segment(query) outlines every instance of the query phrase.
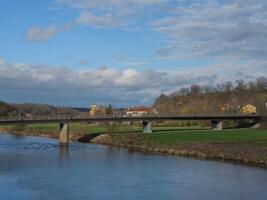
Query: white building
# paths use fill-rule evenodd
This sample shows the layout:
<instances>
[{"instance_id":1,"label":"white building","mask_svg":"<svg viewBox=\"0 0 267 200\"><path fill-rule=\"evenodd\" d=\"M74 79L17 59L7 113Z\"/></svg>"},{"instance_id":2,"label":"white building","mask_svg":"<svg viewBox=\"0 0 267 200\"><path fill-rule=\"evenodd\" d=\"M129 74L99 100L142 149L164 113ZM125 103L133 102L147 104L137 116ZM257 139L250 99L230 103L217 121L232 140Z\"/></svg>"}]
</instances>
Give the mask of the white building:
<instances>
[{"instance_id":1,"label":"white building","mask_svg":"<svg viewBox=\"0 0 267 200\"><path fill-rule=\"evenodd\" d=\"M158 113L155 108L145 107L135 107L133 108L128 108L126 112L126 115L129 116L137 117L148 114L158 114Z\"/></svg>"}]
</instances>

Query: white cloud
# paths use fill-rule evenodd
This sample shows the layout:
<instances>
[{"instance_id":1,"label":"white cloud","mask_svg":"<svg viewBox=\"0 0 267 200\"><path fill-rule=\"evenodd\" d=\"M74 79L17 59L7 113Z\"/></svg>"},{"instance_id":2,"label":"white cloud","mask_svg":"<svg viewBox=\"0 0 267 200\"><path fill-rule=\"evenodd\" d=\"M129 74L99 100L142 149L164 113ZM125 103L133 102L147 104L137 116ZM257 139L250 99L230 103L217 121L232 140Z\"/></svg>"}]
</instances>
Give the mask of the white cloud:
<instances>
[{"instance_id":1,"label":"white cloud","mask_svg":"<svg viewBox=\"0 0 267 200\"><path fill-rule=\"evenodd\" d=\"M260 64L256 62L240 63L234 63L230 62L228 63L200 68L187 68L176 70L144 70L140 71L135 69L128 69L122 70L106 67L91 69L73 69L62 67L51 67L39 65L35 65L16 63L0 63L0 89L3 96L13 98L13 101L20 99L26 101L32 101L33 96L37 102L52 102L58 104L65 104L72 105L80 101L83 106L93 102L107 104L112 103L116 105L123 106L134 104L151 104L155 98L163 92L168 93L178 90L179 88L193 84L210 85L215 85L220 82L233 81L240 79L248 80L252 80L260 76L267 74L266 62ZM16 98L12 96L16 93Z\"/></svg>"},{"instance_id":2,"label":"white cloud","mask_svg":"<svg viewBox=\"0 0 267 200\"><path fill-rule=\"evenodd\" d=\"M162 33L162 40L168 41L156 52L157 58L164 59L173 59L177 60L186 59L197 59L201 58L231 60L235 61L239 60L253 60L257 59L264 60L267 53L267 42L266 38L267 32L267 2L260 0L229 0L225 1L217 0L212 1L206 0L178 0L98 0L57 0L57 5L77 10L79 13L75 23L100 28L107 27L111 28L118 27L127 30L138 30L138 28L143 27Z\"/></svg>"},{"instance_id":3,"label":"white cloud","mask_svg":"<svg viewBox=\"0 0 267 200\"><path fill-rule=\"evenodd\" d=\"M85 25L100 28L122 28L125 30L138 30L139 27L151 28L156 31L162 33L162 40L168 41L156 52L157 58L164 59L174 59L178 60L185 59L211 58L227 60L264 60L267 53L267 42L266 38L267 32L267 2L260 0L229 0L225 1L217 0L212 1L206 0L178 0L86 0L56 0L58 6L77 10L79 14L74 23L81 25ZM28 39L32 41L41 41L49 39L57 33L67 28L54 25L45 28L39 27L34 27L29 30L28 35ZM146 25L151 23L151 26Z\"/></svg>"},{"instance_id":4,"label":"white cloud","mask_svg":"<svg viewBox=\"0 0 267 200\"><path fill-rule=\"evenodd\" d=\"M73 26L73 24L71 23L67 24L65 24L65 25L61 27L57 25L51 25L47 27L45 27L35 26L29 29L27 33L27 39L30 41L46 41L48 40L58 33L58 32L70 30Z\"/></svg>"},{"instance_id":5,"label":"white cloud","mask_svg":"<svg viewBox=\"0 0 267 200\"><path fill-rule=\"evenodd\" d=\"M165 3L169 1L170 0L57 0L58 3L64 5L68 6L72 8L81 9L94 9L105 10L113 8L127 8L131 7L133 8L138 6L139 7L161 3Z\"/></svg>"},{"instance_id":6,"label":"white cloud","mask_svg":"<svg viewBox=\"0 0 267 200\"><path fill-rule=\"evenodd\" d=\"M61 30L58 26L54 25L51 25L45 28L37 26L33 27L29 29L27 35L27 39L30 41L44 41L50 39L52 37Z\"/></svg>"},{"instance_id":7,"label":"white cloud","mask_svg":"<svg viewBox=\"0 0 267 200\"><path fill-rule=\"evenodd\" d=\"M41 90L48 96L54 91L63 91L63 92L52 94L59 98L68 99L70 93L73 98L109 103L132 102L139 103L146 99L150 102L162 92L171 92L181 87L195 83L211 85L219 82L232 81L239 79L249 80L267 74L267 64L266 60L267 50L267 2L260 0L228 0L224 1L218 0L211 1L206 0L98 0L57 0L58 5L78 10L78 16L75 23L100 28L106 27L110 28L118 27L126 29L135 29L138 25L161 33L161 39L164 45L157 52L157 57L161 59L192 59L196 60L200 58L210 59L216 64L205 67L164 71L148 70L139 71L130 68L140 64L142 68L146 63L136 60L121 60L121 63L130 69L120 70L109 68L105 68L82 70L76 70L59 67L45 67L37 65L7 63L0 59L0 90L2 83L10 83L7 87L9 91L26 90L33 93ZM47 40L59 32L71 27L66 26L62 27L52 25L47 27L34 27L28 31L28 39L32 41L40 41Z\"/></svg>"},{"instance_id":8,"label":"white cloud","mask_svg":"<svg viewBox=\"0 0 267 200\"><path fill-rule=\"evenodd\" d=\"M100 27L119 27L123 26L125 30L132 30L131 28L127 28L127 26L137 20L134 18L141 18L143 21L143 16L154 11L153 7L159 7L164 4L170 0L126 0L128 1L122 0L57 0L59 7L65 6L72 9L76 9L80 12L79 16L76 20L77 24L88 25L99 28Z\"/></svg>"},{"instance_id":9,"label":"white cloud","mask_svg":"<svg viewBox=\"0 0 267 200\"><path fill-rule=\"evenodd\" d=\"M116 18L109 14L101 15L103 16L95 15L93 14L87 11L88 12L82 12L78 19L76 20L79 24L84 25L91 25L97 27L111 27L122 26L123 23L117 18Z\"/></svg>"},{"instance_id":10,"label":"white cloud","mask_svg":"<svg viewBox=\"0 0 267 200\"><path fill-rule=\"evenodd\" d=\"M191 1L191 4L184 6L175 7L169 15L154 22L152 24L155 30L164 34L170 41L168 44L157 52L157 55L162 58L179 59L186 59L202 57L207 57L240 60L246 60L265 59L267 52L267 42L266 38L267 32L267 3L262 1L241 0L227 1L223 2L219 1L205 1L207 0L196 3L199 1Z\"/></svg>"}]
</instances>

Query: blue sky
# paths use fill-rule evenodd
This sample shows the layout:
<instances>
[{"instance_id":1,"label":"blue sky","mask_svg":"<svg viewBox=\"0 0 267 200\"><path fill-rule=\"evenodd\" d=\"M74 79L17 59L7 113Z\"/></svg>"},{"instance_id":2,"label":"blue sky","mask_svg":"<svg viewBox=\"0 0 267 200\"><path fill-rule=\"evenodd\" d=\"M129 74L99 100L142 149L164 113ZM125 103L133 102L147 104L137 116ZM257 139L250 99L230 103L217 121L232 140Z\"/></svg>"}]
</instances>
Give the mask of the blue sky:
<instances>
[{"instance_id":1,"label":"blue sky","mask_svg":"<svg viewBox=\"0 0 267 200\"><path fill-rule=\"evenodd\" d=\"M11 62L25 62L33 64L56 65L62 65L74 68L94 67L103 66L112 66L116 68L124 68L128 65L136 67L139 63L145 65L146 68L174 68L188 66L201 66L211 62L205 59L169 60L156 59L156 51L164 45L164 38L158 33L146 27L150 22L145 22L141 21L134 25L124 28L101 28L89 26L79 26L73 22L79 15L79 11L64 7L60 8L59 1L50 0L46 1L37 1L33 0L21 1L17 0L8 1L2 0L4 6L1 6L0 11L1 22L6 29L0 33L2 47L1 52L1 56ZM38 41L29 41L26 36L28 31L33 27L42 27L44 29L52 25L59 26L71 25L71 28L54 35L51 38ZM158 19L160 14L156 13L153 19Z\"/></svg>"},{"instance_id":2,"label":"blue sky","mask_svg":"<svg viewBox=\"0 0 267 200\"><path fill-rule=\"evenodd\" d=\"M103 104L111 103L117 106L150 105L156 97L162 93L170 93L180 88L191 84L212 85L226 81L234 81L238 79L251 80L266 74L267 34L267 3L259 0L234 0L228 1L186 0L48 0L44 1L28 0L0 0L0 74L1 94L0 99L13 102L25 102L50 103L59 105L86 106L92 103Z\"/></svg>"}]
</instances>

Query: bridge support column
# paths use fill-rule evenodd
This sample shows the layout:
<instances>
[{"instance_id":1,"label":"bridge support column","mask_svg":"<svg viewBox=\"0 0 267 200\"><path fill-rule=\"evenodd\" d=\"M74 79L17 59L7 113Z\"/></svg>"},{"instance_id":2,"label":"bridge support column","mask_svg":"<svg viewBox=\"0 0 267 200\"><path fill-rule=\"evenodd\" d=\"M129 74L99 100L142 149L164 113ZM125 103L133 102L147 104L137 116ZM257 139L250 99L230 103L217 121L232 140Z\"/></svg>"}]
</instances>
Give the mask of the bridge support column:
<instances>
[{"instance_id":1,"label":"bridge support column","mask_svg":"<svg viewBox=\"0 0 267 200\"><path fill-rule=\"evenodd\" d=\"M211 126L213 130L223 130L223 121L221 120L211 120Z\"/></svg>"},{"instance_id":2,"label":"bridge support column","mask_svg":"<svg viewBox=\"0 0 267 200\"><path fill-rule=\"evenodd\" d=\"M143 133L152 133L152 129L151 128L152 122L145 121L141 122L143 123Z\"/></svg>"},{"instance_id":3,"label":"bridge support column","mask_svg":"<svg viewBox=\"0 0 267 200\"><path fill-rule=\"evenodd\" d=\"M60 128L59 141L60 145L64 146L68 146L69 142L69 124L67 123L61 123L59 124Z\"/></svg>"}]
</instances>

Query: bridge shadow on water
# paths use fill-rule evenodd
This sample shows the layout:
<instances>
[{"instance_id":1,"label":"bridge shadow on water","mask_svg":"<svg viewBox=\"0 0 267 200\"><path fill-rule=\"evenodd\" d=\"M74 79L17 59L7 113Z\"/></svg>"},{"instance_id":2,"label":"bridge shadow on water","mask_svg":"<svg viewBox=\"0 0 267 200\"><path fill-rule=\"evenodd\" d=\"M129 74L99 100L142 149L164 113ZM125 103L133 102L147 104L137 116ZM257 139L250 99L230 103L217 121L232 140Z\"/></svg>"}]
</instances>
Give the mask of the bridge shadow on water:
<instances>
[{"instance_id":1,"label":"bridge shadow on water","mask_svg":"<svg viewBox=\"0 0 267 200\"><path fill-rule=\"evenodd\" d=\"M78 139L79 142L87 143L92 141L92 140L100 135L104 134L106 133L89 133L91 134L87 134L80 137Z\"/></svg>"}]
</instances>

